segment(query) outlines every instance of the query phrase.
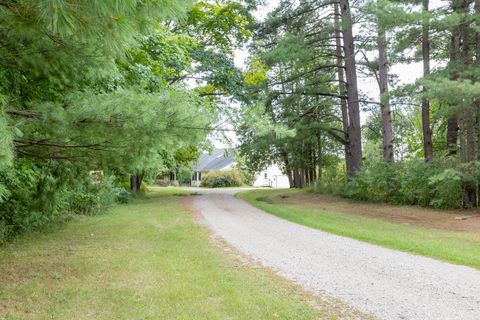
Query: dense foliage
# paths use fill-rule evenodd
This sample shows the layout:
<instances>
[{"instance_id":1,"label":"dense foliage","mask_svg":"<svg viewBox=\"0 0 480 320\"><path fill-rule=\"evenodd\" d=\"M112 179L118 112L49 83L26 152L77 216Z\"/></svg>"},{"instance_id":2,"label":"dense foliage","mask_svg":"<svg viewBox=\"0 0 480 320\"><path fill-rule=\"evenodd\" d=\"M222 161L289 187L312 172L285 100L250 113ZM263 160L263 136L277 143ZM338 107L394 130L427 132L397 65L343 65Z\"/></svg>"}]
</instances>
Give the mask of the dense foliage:
<instances>
[{"instance_id":1,"label":"dense foliage","mask_svg":"<svg viewBox=\"0 0 480 320\"><path fill-rule=\"evenodd\" d=\"M230 169L228 170L212 170L202 176L201 187L215 188L230 187L242 186L244 183L241 175L239 171L235 169Z\"/></svg>"},{"instance_id":2,"label":"dense foliage","mask_svg":"<svg viewBox=\"0 0 480 320\"><path fill-rule=\"evenodd\" d=\"M127 202L130 192L141 192L144 178L154 179L160 172L181 170L191 161L196 159L204 146L207 136L226 102L226 97L241 98L243 77L233 63L233 50L249 38L251 17L248 9L254 5L253 1L222 1L210 2L185 0L139 1L100 0L96 1L30 0L0 2L0 240L20 232L30 230L60 219L66 213L93 214L112 202Z\"/></svg>"},{"instance_id":3,"label":"dense foliage","mask_svg":"<svg viewBox=\"0 0 480 320\"><path fill-rule=\"evenodd\" d=\"M457 208L462 206L463 200L463 183L472 177L477 178L478 173L469 172L469 168L461 164L455 164L440 162L432 164L419 160L412 160L390 164L380 162L370 165L366 164L354 179L353 179L344 187L343 194L347 197L359 200L364 200L376 202L387 202L397 204L428 206L440 208Z\"/></svg>"},{"instance_id":4,"label":"dense foliage","mask_svg":"<svg viewBox=\"0 0 480 320\"><path fill-rule=\"evenodd\" d=\"M283 1L256 28L248 71L245 76L249 87L250 103L245 103L237 120L242 154L252 170L258 171L272 163L279 164L288 176L292 187L314 186L318 190L341 193L355 199L439 207L475 207L479 204L480 114L479 66L480 52L480 1L451 0L447 1L379 0L348 1L308 0L299 2ZM403 81L413 69L421 70L417 80Z\"/></svg>"}]
</instances>

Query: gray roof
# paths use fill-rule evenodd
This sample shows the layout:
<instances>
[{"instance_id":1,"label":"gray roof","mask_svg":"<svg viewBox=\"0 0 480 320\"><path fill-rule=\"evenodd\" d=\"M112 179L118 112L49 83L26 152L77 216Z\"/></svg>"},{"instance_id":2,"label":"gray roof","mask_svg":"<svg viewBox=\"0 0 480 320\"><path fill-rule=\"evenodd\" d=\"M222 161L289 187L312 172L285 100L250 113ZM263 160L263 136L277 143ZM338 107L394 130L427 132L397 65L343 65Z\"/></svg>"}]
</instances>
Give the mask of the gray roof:
<instances>
[{"instance_id":1,"label":"gray roof","mask_svg":"<svg viewBox=\"0 0 480 320\"><path fill-rule=\"evenodd\" d=\"M216 149L208 154L202 154L196 166L192 167L195 171L210 170L218 170L223 169L229 166L235 162L235 158L231 151L227 149Z\"/></svg>"}]
</instances>

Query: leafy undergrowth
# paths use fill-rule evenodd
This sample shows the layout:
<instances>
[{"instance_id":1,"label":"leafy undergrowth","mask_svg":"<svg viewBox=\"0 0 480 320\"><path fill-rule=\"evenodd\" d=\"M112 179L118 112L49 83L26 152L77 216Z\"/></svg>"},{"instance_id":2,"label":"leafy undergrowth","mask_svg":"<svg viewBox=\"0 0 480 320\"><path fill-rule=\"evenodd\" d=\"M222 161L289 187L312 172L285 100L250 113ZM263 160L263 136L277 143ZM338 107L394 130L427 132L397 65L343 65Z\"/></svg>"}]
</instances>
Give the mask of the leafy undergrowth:
<instances>
[{"instance_id":1,"label":"leafy undergrowth","mask_svg":"<svg viewBox=\"0 0 480 320\"><path fill-rule=\"evenodd\" d=\"M233 255L222 252L210 240L206 231L194 223L190 214L181 205L182 194L179 190L154 188L154 192L128 205L119 205L102 215L90 217L78 217L55 232L30 234L0 248L0 319L303 319L334 318L342 312L334 310L326 312L317 306L322 302L265 269L247 267Z\"/></svg>"},{"instance_id":2,"label":"leafy undergrowth","mask_svg":"<svg viewBox=\"0 0 480 320\"><path fill-rule=\"evenodd\" d=\"M466 232L454 231L409 225L405 223L390 221L384 217L374 217L360 214L353 208L348 209L345 203L353 204L351 201L339 199L332 205L322 205L320 196L312 195L305 196L309 191L289 190L254 190L239 193L238 197L267 212L290 221L332 233L387 247L430 257L480 269L480 234L476 232ZM389 206L392 212L396 210L417 210L410 207L397 207ZM380 205L368 204L373 212ZM449 217L452 224L456 223L453 217ZM366 204L357 203L358 207Z\"/></svg>"}]
</instances>

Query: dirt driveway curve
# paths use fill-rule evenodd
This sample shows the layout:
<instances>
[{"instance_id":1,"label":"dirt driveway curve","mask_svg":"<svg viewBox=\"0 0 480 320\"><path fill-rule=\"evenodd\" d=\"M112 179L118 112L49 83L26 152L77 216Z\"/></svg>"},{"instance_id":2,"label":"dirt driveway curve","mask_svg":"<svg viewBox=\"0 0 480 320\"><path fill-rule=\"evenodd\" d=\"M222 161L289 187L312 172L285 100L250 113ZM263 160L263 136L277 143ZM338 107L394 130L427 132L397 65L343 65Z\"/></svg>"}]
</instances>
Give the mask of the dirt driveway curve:
<instances>
[{"instance_id":1,"label":"dirt driveway curve","mask_svg":"<svg viewBox=\"0 0 480 320\"><path fill-rule=\"evenodd\" d=\"M480 320L480 271L389 249L334 235L299 225L273 216L251 206L244 201L233 197L238 190L229 189L205 190L198 191L201 195L193 197L192 204L201 215L206 225L217 235L259 263L277 270L281 275L298 283L308 290L341 298L353 307L382 319L459 320Z\"/></svg>"}]
</instances>

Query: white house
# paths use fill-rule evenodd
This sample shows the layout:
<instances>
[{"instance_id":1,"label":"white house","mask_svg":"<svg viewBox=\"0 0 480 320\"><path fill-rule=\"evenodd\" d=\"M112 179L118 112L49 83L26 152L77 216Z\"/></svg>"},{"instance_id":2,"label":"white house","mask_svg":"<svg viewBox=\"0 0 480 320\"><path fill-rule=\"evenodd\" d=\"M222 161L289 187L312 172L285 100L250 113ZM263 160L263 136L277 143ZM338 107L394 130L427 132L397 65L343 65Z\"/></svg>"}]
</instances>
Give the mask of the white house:
<instances>
[{"instance_id":1,"label":"white house","mask_svg":"<svg viewBox=\"0 0 480 320\"><path fill-rule=\"evenodd\" d=\"M202 173L205 173L211 170L227 170L231 168L235 165L235 158L233 154L232 150L226 149L214 149L211 153L207 154L202 154L199 160L197 165L193 166L194 172L191 181L191 186L200 186L201 181L202 177Z\"/></svg>"},{"instance_id":2,"label":"white house","mask_svg":"<svg viewBox=\"0 0 480 320\"><path fill-rule=\"evenodd\" d=\"M233 150L229 149L216 149L207 154L202 154L197 164L193 168L194 172L191 181L191 186L200 186L202 178L202 175L211 170L228 170L235 166L236 162L235 156ZM272 165L256 175L253 186L258 187L285 188L289 188L290 186L288 178L281 170L278 165Z\"/></svg>"},{"instance_id":3,"label":"white house","mask_svg":"<svg viewBox=\"0 0 480 320\"><path fill-rule=\"evenodd\" d=\"M289 188L290 184L287 176L281 170L278 165L271 165L266 169L261 172L255 176L255 180L254 181L253 186L258 187L285 188Z\"/></svg>"}]
</instances>

